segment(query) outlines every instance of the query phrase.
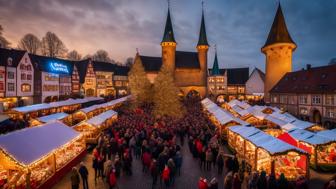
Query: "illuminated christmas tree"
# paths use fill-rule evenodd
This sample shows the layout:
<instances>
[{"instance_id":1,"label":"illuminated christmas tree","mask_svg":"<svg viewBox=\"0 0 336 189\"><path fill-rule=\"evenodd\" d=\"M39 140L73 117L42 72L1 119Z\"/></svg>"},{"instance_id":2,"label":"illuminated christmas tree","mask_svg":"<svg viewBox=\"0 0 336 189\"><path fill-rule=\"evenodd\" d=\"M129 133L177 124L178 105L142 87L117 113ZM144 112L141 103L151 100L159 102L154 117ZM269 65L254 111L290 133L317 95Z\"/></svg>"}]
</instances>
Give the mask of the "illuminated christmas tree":
<instances>
[{"instance_id":1,"label":"illuminated christmas tree","mask_svg":"<svg viewBox=\"0 0 336 189\"><path fill-rule=\"evenodd\" d=\"M165 115L179 118L183 116L185 111L184 112L184 108L181 103L178 95L179 89L175 86L173 75L169 69L169 67L164 64L163 64L159 73L155 80L154 85L154 114L157 116L161 116Z\"/></svg>"}]
</instances>

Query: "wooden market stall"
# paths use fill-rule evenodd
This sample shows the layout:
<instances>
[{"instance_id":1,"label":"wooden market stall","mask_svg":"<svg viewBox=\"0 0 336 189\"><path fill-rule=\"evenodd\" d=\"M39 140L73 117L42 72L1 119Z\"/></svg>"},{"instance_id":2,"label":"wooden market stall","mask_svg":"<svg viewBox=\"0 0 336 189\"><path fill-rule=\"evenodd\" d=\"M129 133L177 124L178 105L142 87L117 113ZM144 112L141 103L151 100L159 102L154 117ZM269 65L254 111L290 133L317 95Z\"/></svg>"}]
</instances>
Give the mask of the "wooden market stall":
<instances>
[{"instance_id":1,"label":"wooden market stall","mask_svg":"<svg viewBox=\"0 0 336 189\"><path fill-rule=\"evenodd\" d=\"M286 132L297 129L302 129L314 132L322 131L326 129L324 128L319 125L318 124L306 121L299 120L295 120L295 121L288 123L282 126L281 125L282 130L286 131Z\"/></svg>"},{"instance_id":2,"label":"wooden market stall","mask_svg":"<svg viewBox=\"0 0 336 189\"><path fill-rule=\"evenodd\" d=\"M24 120L28 121L28 120L52 114L61 112L72 113L80 108L82 104L89 102L96 102L101 100L104 98L98 97L86 97L88 98L78 99L68 99L68 100L49 103L46 103L30 105L21 107L14 108L6 112L6 114L10 116L11 118L20 120Z\"/></svg>"},{"instance_id":3,"label":"wooden market stall","mask_svg":"<svg viewBox=\"0 0 336 189\"><path fill-rule=\"evenodd\" d=\"M118 113L112 110L109 110L105 112L91 118L87 120L81 122L73 127L75 130L81 132L85 136L87 144L88 143L93 144L97 143L98 138L101 131L111 126L114 121L117 120Z\"/></svg>"},{"instance_id":4,"label":"wooden market stall","mask_svg":"<svg viewBox=\"0 0 336 189\"><path fill-rule=\"evenodd\" d=\"M79 162L81 158L85 155L86 151L84 138L82 134L59 122L54 122L40 126L24 129L0 136L0 188L8 189L11 188L50 188L75 165Z\"/></svg>"},{"instance_id":5,"label":"wooden market stall","mask_svg":"<svg viewBox=\"0 0 336 189\"><path fill-rule=\"evenodd\" d=\"M296 140L297 143L296 146L306 151L311 154L310 159L310 164L315 168L327 169L332 168L336 168L336 136L333 138L328 137L328 132L323 132L315 133L308 131L300 129L296 129L289 132L288 133L292 138ZM283 140L287 142L290 140L288 136Z\"/></svg>"},{"instance_id":6,"label":"wooden market stall","mask_svg":"<svg viewBox=\"0 0 336 189\"><path fill-rule=\"evenodd\" d=\"M283 172L287 179L294 180L298 178L298 176L304 176L309 179L308 153L300 149L286 143L258 129L253 127L241 126L233 126L228 129L229 134L228 142L229 146L237 152L238 157L244 160L251 166L253 170L257 170L259 171L264 170L267 174L274 173L278 178Z\"/></svg>"},{"instance_id":7,"label":"wooden market stall","mask_svg":"<svg viewBox=\"0 0 336 189\"><path fill-rule=\"evenodd\" d=\"M56 121L60 121L69 126L71 125L72 121L72 115L70 115L66 113L60 112L61 113L57 113L41 117L40 117L33 119L30 120L30 125L31 127L41 125L47 123L53 122Z\"/></svg>"}]
</instances>

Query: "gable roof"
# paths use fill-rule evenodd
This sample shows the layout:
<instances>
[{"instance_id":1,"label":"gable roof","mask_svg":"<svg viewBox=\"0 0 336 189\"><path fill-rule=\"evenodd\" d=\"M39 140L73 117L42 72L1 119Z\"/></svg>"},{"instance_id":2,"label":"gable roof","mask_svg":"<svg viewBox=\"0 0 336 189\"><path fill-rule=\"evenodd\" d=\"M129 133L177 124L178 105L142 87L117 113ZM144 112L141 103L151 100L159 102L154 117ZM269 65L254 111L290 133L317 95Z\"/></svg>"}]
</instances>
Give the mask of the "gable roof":
<instances>
[{"instance_id":1,"label":"gable roof","mask_svg":"<svg viewBox=\"0 0 336 189\"><path fill-rule=\"evenodd\" d=\"M26 51L21 50L11 49L0 48L0 65L3 66L7 66L8 57L12 59L12 67L17 67L17 66L22 58L26 52Z\"/></svg>"},{"instance_id":2,"label":"gable roof","mask_svg":"<svg viewBox=\"0 0 336 189\"><path fill-rule=\"evenodd\" d=\"M200 69L200 66L198 58L198 53L196 52L176 51L175 56L175 67L178 68ZM162 58L160 57L140 56L139 56L146 72L158 72L160 69L162 65Z\"/></svg>"},{"instance_id":3,"label":"gable roof","mask_svg":"<svg viewBox=\"0 0 336 189\"><path fill-rule=\"evenodd\" d=\"M321 93L332 92L332 93L336 92L336 65L329 65L325 66L317 67L293 72L289 72L284 75L280 80L270 91L272 93Z\"/></svg>"},{"instance_id":4,"label":"gable roof","mask_svg":"<svg viewBox=\"0 0 336 189\"><path fill-rule=\"evenodd\" d=\"M278 6L278 7L273 23L267 39L263 47L263 48L269 45L271 45L277 43L290 43L295 44L295 43L292 39L289 33L286 25L285 20L281 7L280 2Z\"/></svg>"},{"instance_id":5,"label":"gable roof","mask_svg":"<svg viewBox=\"0 0 336 189\"><path fill-rule=\"evenodd\" d=\"M265 80L265 73L258 68L254 68L254 69L251 74L250 77L252 76L255 71L260 77L264 82Z\"/></svg>"},{"instance_id":6,"label":"gable roof","mask_svg":"<svg viewBox=\"0 0 336 189\"><path fill-rule=\"evenodd\" d=\"M247 67L245 68L235 68L219 69L219 75L224 75L226 71L227 75L227 79L228 85L245 85L249 77L249 68ZM208 69L210 73L212 73L212 69Z\"/></svg>"}]
</instances>

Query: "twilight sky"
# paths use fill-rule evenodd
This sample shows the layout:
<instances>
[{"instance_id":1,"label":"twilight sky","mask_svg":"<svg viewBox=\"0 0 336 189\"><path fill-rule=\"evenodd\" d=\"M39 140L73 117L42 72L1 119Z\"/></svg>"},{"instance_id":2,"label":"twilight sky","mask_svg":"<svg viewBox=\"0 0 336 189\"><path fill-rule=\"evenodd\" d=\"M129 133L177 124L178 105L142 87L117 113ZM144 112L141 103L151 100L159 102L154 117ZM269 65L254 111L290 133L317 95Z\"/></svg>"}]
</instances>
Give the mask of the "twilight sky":
<instances>
[{"instance_id":1,"label":"twilight sky","mask_svg":"<svg viewBox=\"0 0 336 189\"><path fill-rule=\"evenodd\" d=\"M0 0L0 23L4 28L4 36L11 42L13 46L17 46L17 42L25 33L32 33L41 38L48 31L55 32L63 41L69 50L76 49L83 55L92 54L99 49L106 49L112 58L122 62L128 57L134 57L137 47L141 54L151 56L161 56L161 50L160 43L162 38L167 12L167 0L24 0ZM267 38L277 7L277 0L205 0L205 18L209 42L211 46L209 53L209 67L213 66L214 44L217 44L220 67L236 67L249 66L251 70L255 67L264 70L265 57L260 51ZM293 66L295 70L302 68L306 63L315 66L327 64L331 58L336 57L336 0L281 0L282 6L289 31L293 39L297 43L298 47L293 56ZM197 43L201 18L201 0L171 0L171 13L175 36L178 45L177 50L194 51Z\"/></svg>"}]
</instances>

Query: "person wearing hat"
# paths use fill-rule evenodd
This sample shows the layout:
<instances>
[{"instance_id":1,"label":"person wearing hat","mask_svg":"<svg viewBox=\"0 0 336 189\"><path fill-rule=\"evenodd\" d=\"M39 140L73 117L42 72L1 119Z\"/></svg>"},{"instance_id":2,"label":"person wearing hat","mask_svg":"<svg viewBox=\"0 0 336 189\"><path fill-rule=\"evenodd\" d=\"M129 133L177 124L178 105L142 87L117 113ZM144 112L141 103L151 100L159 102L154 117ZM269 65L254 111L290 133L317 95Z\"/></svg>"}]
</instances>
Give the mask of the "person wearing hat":
<instances>
[{"instance_id":1,"label":"person wearing hat","mask_svg":"<svg viewBox=\"0 0 336 189\"><path fill-rule=\"evenodd\" d=\"M83 184L83 189L88 189L88 171L84 163L82 161L80 164L79 172L81 176Z\"/></svg>"}]
</instances>

